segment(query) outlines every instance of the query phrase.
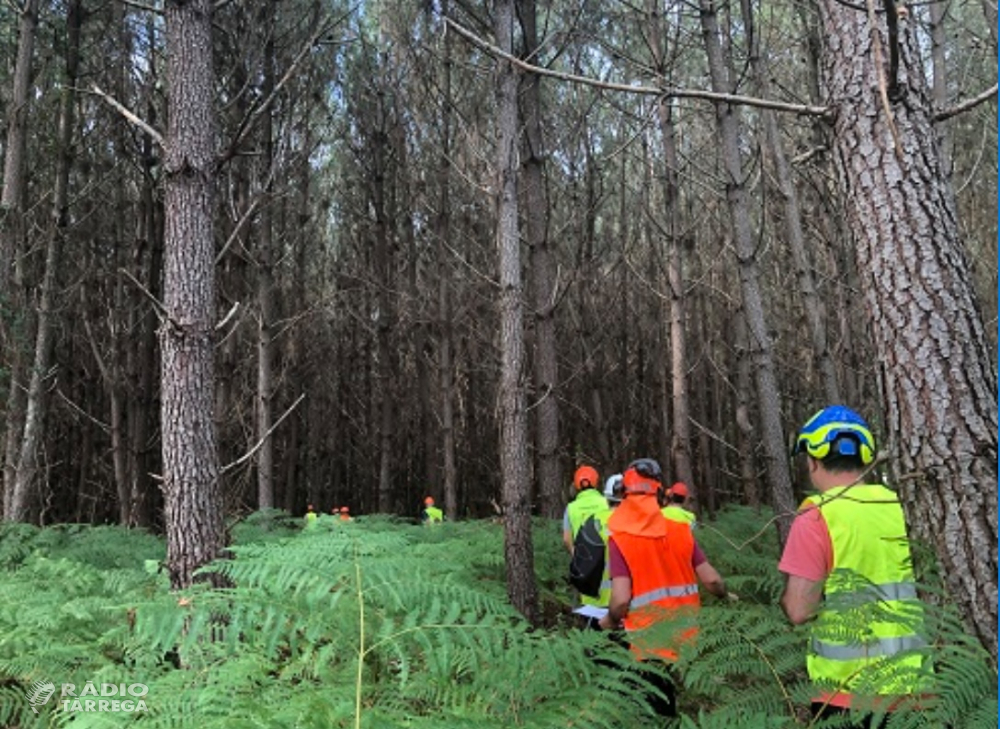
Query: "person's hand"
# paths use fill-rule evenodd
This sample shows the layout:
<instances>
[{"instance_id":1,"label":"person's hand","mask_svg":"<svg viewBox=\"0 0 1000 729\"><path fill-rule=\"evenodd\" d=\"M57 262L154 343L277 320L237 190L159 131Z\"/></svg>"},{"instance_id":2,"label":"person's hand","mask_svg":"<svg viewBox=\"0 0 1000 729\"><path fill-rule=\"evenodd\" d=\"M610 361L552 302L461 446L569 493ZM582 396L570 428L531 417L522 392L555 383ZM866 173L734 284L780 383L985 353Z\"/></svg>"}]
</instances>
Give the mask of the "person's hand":
<instances>
[{"instance_id":1,"label":"person's hand","mask_svg":"<svg viewBox=\"0 0 1000 729\"><path fill-rule=\"evenodd\" d=\"M612 630L617 627L612 620L609 613L607 613L599 619L599 627L603 630Z\"/></svg>"}]
</instances>

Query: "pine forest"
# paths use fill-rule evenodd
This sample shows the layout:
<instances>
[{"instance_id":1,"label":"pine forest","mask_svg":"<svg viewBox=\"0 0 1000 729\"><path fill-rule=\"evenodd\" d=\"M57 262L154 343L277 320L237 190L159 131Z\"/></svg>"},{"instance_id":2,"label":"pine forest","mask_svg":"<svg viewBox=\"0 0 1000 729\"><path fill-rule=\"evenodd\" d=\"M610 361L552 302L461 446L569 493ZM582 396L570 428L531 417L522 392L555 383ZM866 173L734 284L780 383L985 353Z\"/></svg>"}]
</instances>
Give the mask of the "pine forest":
<instances>
[{"instance_id":1,"label":"pine forest","mask_svg":"<svg viewBox=\"0 0 1000 729\"><path fill-rule=\"evenodd\" d=\"M926 621L933 689L917 708L865 710L884 727L996 727L998 603L997 338L997 0L551 0L14 0L0 5L0 484L0 727L413 727L660 727L645 701L659 681L603 632L576 630L563 525L578 466L593 466L603 480L641 458L657 459L664 484L687 484L698 546L725 578L732 600L703 593L697 642L668 669L679 698L671 727L849 727L859 716L812 717L805 656L811 629L786 620L778 562L811 479L792 452L801 426L825 405L845 405L866 417L877 445L864 475L899 496ZM858 613L857 631L895 618ZM443 524L420 524L431 498Z\"/></svg>"}]
</instances>

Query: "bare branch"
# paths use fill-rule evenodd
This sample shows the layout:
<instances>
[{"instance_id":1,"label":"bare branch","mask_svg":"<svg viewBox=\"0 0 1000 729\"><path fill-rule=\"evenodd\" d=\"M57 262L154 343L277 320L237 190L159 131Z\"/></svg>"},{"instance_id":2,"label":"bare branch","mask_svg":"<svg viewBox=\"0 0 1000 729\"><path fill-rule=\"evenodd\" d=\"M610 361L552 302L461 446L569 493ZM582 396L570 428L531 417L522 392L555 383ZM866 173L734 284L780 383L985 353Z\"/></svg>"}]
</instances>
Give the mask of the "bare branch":
<instances>
[{"instance_id":1,"label":"bare branch","mask_svg":"<svg viewBox=\"0 0 1000 729\"><path fill-rule=\"evenodd\" d=\"M569 82L607 90L641 95L704 100L715 103L722 102L806 115L826 117L832 113L830 107L798 104L711 91L672 88L668 87L635 85L608 82L584 76L556 71L528 63L512 55L489 43L449 18L445 18L445 23L474 45L492 55L503 59L524 71Z\"/></svg>"},{"instance_id":2,"label":"bare branch","mask_svg":"<svg viewBox=\"0 0 1000 729\"><path fill-rule=\"evenodd\" d=\"M249 460L262 446L268 437L276 430L286 417L292 413L305 397L304 392L296 400L279 418L273 425L259 440L252 449L235 461L225 466L220 471L221 475Z\"/></svg>"},{"instance_id":3,"label":"bare branch","mask_svg":"<svg viewBox=\"0 0 1000 729\"><path fill-rule=\"evenodd\" d=\"M976 96L948 109L939 112L934 115L933 121L938 122L946 120L971 109L995 97L998 92L998 85L994 84L993 86Z\"/></svg>"},{"instance_id":4,"label":"bare branch","mask_svg":"<svg viewBox=\"0 0 1000 729\"><path fill-rule=\"evenodd\" d=\"M162 147L164 142L162 134L137 116L115 99L105 92L95 84L92 84L92 92L103 99L107 103L115 109L129 121L150 135L154 142Z\"/></svg>"}]
</instances>

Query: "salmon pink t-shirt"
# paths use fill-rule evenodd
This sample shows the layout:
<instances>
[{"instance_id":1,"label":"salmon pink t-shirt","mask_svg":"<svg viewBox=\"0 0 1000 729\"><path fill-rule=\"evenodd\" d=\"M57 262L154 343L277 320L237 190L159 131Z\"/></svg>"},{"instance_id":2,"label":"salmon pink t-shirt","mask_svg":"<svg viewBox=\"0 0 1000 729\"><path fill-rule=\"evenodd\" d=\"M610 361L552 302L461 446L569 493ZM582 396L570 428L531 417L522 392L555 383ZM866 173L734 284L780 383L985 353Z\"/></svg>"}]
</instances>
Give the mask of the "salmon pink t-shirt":
<instances>
[{"instance_id":1,"label":"salmon pink t-shirt","mask_svg":"<svg viewBox=\"0 0 1000 729\"><path fill-rule=\"evenodd\" d=\"M833 554L832 543L827 525L820 509L810 505L798 514L792 524L778 568L783 573L817 582L825 580L833 568Z\"/></svg>"}]
</instances>

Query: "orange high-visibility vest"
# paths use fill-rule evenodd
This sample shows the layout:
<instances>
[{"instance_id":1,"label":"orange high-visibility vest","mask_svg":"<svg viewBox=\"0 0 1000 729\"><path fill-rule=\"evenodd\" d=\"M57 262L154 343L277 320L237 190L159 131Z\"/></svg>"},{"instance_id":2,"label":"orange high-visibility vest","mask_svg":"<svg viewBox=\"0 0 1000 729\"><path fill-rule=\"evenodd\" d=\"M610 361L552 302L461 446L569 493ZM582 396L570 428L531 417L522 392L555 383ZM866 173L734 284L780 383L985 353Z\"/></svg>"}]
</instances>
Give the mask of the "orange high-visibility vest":
<instances>
[{"instance_id":1,"label":"orange high-visibility vest","mask_svg":"<svg viewBox=\"0 0 1000 729\"><path fill-rule=\"evenodd\" d=\"M650 537L627 533L614 533L612 537L620 550L630 570L632 583L632 596L628 614L622 621L637 659L657 658L672 661L677 659L679 648L696 637L697 627L693 624L700 606L697 579L692 563L694 539L689 525L665 520L668 526L666 536Z\"/></svg>"}]
</instances>

